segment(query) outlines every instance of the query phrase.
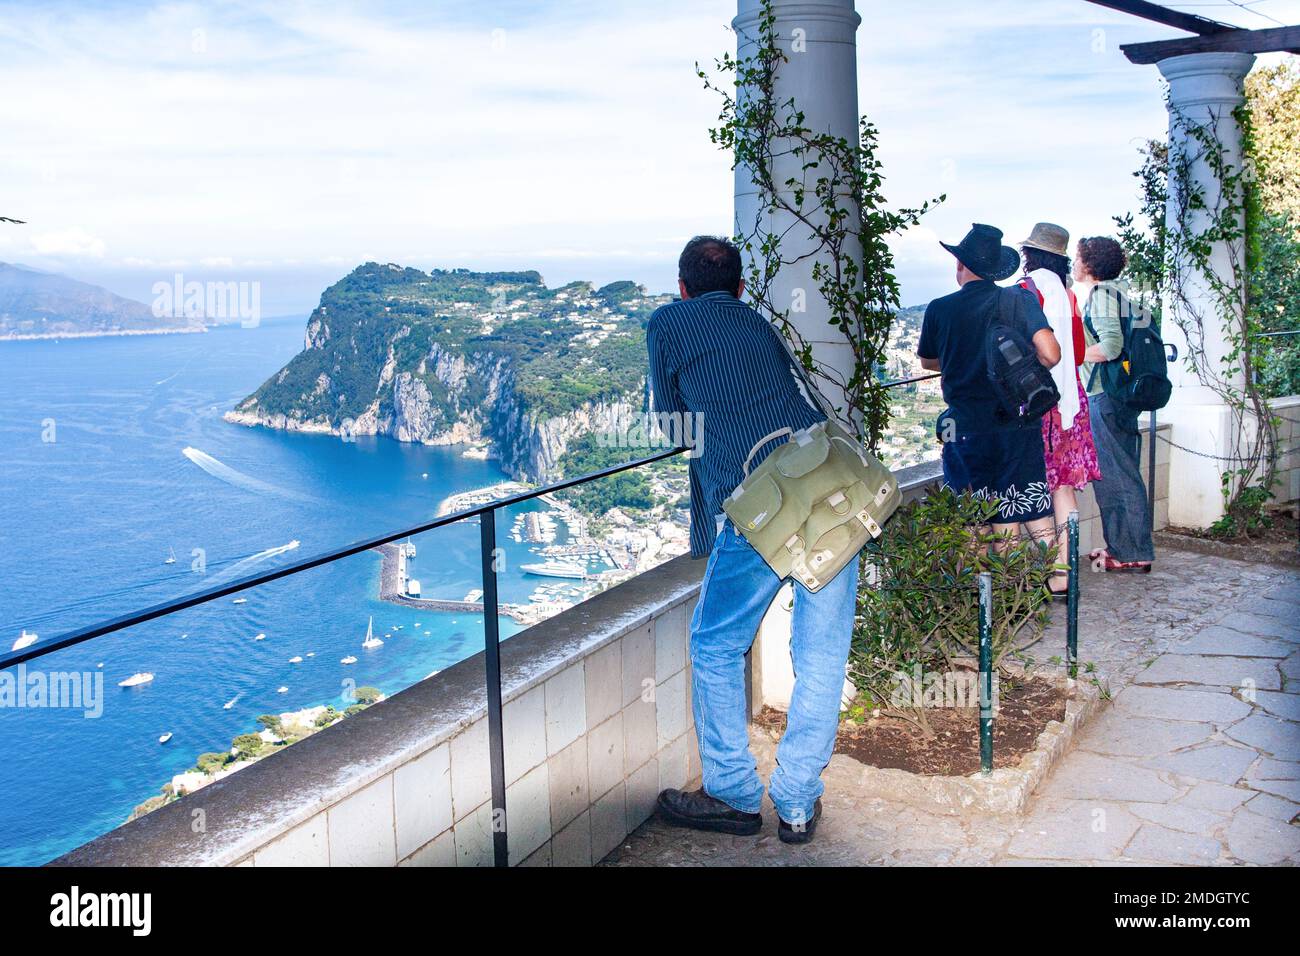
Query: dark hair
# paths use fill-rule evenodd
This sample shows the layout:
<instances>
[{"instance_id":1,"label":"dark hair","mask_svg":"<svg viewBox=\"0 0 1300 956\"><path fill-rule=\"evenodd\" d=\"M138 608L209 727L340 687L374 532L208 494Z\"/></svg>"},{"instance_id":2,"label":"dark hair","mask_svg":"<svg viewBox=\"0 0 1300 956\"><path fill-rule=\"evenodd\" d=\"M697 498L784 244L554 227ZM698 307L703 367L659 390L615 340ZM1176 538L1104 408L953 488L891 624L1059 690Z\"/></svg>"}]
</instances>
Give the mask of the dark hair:
<instances>
[{"instance_id":1,"label":"dark hair","mask_svg":"<svg viewBox=\"0 0 1300 956\"><path fill-rule=\"evenodd\" d=\"M742 264L740 251L734 244L723 238L711 236L696 236L687 243L679 259L679 277L684 284L688 295L693 297L717 291L738 295L742 276Z\"/></svg>"},{"instance_id":2,"label":"dark hair","mask_svg":"<svg viewBox=\"0 0 1300 956\"><path fill-rule=\"evenodd\" d=\"M1121 244L1111 237L1087 237L1079 240L1077 249L1079 259L1086 272L1099 281L1108 281L1118 278L1127 265L1127 256Z\"/></svg>"},{"instance_id":3,"label":"dark hair","mask_svg":"<svg viewBox=\"0 0 1300 956\"><path fill-rule=\"evenodd\" d=\"M1070 261L1067 257L1040 249L1025 246L1021 249L1024 259L1024 271L1026 275L1038 269L1045 269L1057 274L1060 278L1063 285L1069 286Z\"/></svg>"}]
</instances>

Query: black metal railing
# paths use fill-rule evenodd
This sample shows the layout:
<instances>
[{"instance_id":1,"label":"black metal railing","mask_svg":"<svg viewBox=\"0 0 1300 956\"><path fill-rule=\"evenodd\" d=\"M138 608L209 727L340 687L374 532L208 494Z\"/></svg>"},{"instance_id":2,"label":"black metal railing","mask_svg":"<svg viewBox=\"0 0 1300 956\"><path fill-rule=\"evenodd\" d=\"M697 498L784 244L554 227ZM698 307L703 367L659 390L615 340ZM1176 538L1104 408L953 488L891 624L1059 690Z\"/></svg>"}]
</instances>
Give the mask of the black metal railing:
<instances>
[{"instance_id":1,"label":"black metal railing","mask_svg":"<svg viewBox=\"0 0 1300 956\"><path fill-rule=\"evenodd\" d=\"M494 865L508 866L508 848L505 799L504 747L497 568L496 515L500 510L661 461L691 450L685 447L675 447L650 456L499 499L416 525L356 542L289 563L269 571L249 575L156 604L68 632L0 657L0 669L9 668L151 621L307 571L420 534L476 517L480 518L480 560L482 572L485 643L485 675L493 816ZM941 377L935 373L881 383L884 388L900 387Z\"/></svg>"},{"instance_id":2,"label":"black metal railing","mask_svg":"<svg viewBox=\"0 0 1300 956\"><path fill-rule=\"evenodd\" d=\"M116 632L331 563L407 538L476 517L481 518L480 557L482 571L485 638L485 673L493 814L494 863L498 866L508 866L505 794L504 750L497 573L496 514L499 510L674 457L690 449L676 447L647 457L499 499L413 526L324 552L263 573L254 574L185 595L57 636L19 651L0 656L0 669L13 667Z\"/></svg>"}]
</instances>

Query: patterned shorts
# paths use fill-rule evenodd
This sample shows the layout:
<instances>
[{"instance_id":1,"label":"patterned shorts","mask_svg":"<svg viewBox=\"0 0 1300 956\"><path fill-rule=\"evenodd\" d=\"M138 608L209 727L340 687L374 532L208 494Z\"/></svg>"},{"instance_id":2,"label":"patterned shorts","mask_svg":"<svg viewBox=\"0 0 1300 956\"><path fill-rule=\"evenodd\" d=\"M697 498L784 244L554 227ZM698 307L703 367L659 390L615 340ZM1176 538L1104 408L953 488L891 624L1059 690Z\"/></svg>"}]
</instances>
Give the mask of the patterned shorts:
<instances>
[{"instance_id":1,"label":"patterned shorts","mask_svg":"<svg viewBox=\"0 0 1300 956\"><path fill-rule=\"evenodd\" d=\"M968 490L978 497L999 502L999 523L1013 524L1046 518L1053 514L1052 499L1047 480L1041 429L1036 422L1034 426L1001 431L963 434L944 444L942 459L945 485L959 492Z\"/></svg>"}]
</instances>

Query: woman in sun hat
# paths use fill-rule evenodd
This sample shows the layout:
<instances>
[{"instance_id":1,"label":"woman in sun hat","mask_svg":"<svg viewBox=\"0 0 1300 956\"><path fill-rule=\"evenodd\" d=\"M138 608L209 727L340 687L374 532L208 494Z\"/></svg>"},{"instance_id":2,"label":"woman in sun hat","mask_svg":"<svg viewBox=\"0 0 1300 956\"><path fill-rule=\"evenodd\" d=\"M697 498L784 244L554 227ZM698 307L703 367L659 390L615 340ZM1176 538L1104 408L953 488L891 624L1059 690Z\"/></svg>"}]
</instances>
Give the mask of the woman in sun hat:
<instances>
[{"instance_id":1,"label":"woman in sun hat","mask_svg":"<svg viewBox=\"0 0 1300 956\"><path fill-rule=\"evenodd\" d=\"M1062 400L1042 418L1042 434L1046 472L1053 503L1060 563L1068 564L1068 542L1066 532L1069 514L1078 508L1076 492L1101 477L1089 416L1088 396L1077 372L1085 357L1084 327L1077 300L1068 286L1071 268L1068 252L1069 232L1058 224L1039 222L1021 245L1025 273L1019 284L1037 297L1061 347L1061 360L1051 371ZM1058 570L1049 586L1055 596L1066 596L1068 572Z\"/></svg>"}]
</instances>

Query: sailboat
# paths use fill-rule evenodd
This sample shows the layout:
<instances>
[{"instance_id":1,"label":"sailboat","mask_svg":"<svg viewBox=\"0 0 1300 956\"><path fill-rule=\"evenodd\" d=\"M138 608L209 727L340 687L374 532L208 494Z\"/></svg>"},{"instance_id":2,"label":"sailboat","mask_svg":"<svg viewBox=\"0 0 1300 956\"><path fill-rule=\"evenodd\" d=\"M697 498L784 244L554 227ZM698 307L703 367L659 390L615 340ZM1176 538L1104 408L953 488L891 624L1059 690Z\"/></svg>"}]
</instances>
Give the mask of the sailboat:
<instances>
[{"instance_id":1,"label":"sailboat","mask_svg":"<svg viewBox=\"0 0 1300 956\"><path fill-rule=\"evenodd\" d=\"M373 617L371 617L368 624L367 635L361 646L365 649L372 649L382 646L384 642L373 635Z\"/></svg>"},{"instance_id":2,"label":"sailboat","mask_svg":"<svg viewBox=\"0 0 1300 956\"><path fill-rule=\"evenodd\" d=\"M29 646L38 640L38 634L29 632L24 628L21 632L20 636L14 643L11 648L12 651L17 651Z\"/></svg>"},{"instance_id":3,"label":"sailboat","mask_svg":"<svg viewBox=\"0 0 1300 956\"><path fill-rule=\"evenodd\" d=\"M169 565L176 563L176 557L173 549L169 546L169 556L165 559L164 564Z\"/></svg>"}]
</instances>

